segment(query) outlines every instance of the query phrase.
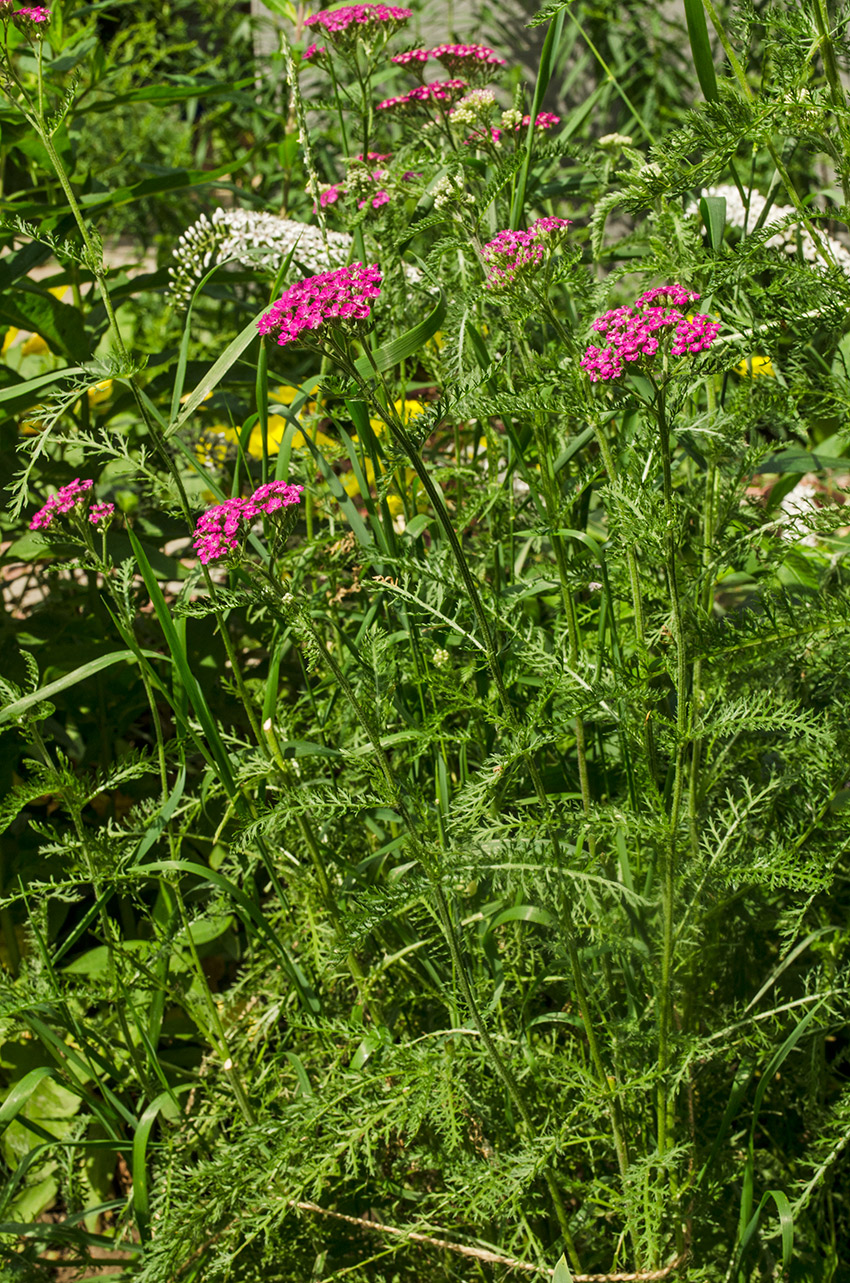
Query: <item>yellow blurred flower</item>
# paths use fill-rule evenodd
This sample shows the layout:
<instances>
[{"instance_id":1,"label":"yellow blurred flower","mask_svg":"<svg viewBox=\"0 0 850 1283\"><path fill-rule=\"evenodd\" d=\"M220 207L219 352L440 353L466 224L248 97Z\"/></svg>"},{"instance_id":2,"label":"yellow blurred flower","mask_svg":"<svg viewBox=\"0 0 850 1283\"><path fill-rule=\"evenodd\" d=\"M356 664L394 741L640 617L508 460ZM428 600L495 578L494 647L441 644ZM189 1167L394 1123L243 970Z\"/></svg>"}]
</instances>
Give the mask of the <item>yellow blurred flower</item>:
<instances>
[{"instance_id":1,"label":"yellow blurred flower","mask_svg":"<svg viewBox=\"0 0 850 1283\"><path fill-rule=\"evenodd\" d=\"M21 354L24 356L48 354L50 350L48 344L41 335L34 333L25 340L21 347ZM15 341L21 330L11 327L4 336L1 355L5 354ZM68 290L67 286L50 287L48 292L60 302Z\"/></svg>"},{"instance_id":2,"label":"yellow blurred flower","mask_svg":"<svg viewBox=\"0 0 850 1283\"><path fill-rule=\"evenodd\" d=\"M197 458L208 466L219 466L223 463L229 448L237 448L241 434L238 428L223 424L215 424L206 429L196 449ZM267 447L269 457L279 453L289 421L284 415L270 414L268 418ZM245 447L246 454L253 459L263 459L263 440L261 427L258 422L252 430ZM270 400L287 406L291 405L302 389L281 384L273 393ZM319 432L309 434L315 444L324 449L337 446L335 442L325 434ZM291 444L292 449L302 449L306 442L305 434L299 430L294 433ZM308 403L299 414L299 420L302 413L315 414L318 404L314 401ZM308 391L311 396L319 387L317 383Z\"/></svg>"},{"instance_id":3,"label":"yellow blurred flower","mask_svg":"<svg viewBox=\"0 0 850 1283\"><path fill-rule=\"evenodd\" d=\"M742 377L776 377L770 358L763 355L755 354L743 360L735 367L738 374Z\"/></svg>"},{"instance_id":4,"label":"yellow blurred flower","mask_svg":"<svg viewBox=\"0 0 850 1283\"><path fill-rule=\"evenodd\" d=\"M426 406L421 400L401 400L394 401L394 408L406 427L411 420L424 413ZM356 475L352 470L342 475L341 482L348 495L352 497L360 496L361 492ZM403 502L400 494L387 494L386 501L390 514L397 518L403 511ZM367 456L363 461L363 469L364 477L370 489L374 486L376 478L375 471L371 458ZM403 484L406 490L410 489L415 479L416 475L412 468L405 468L402 482L396 474L396 484ZM376 436L380 437L388 429L382 419L376 417L368 420ZM359 439L355 434L351 439L356 443Z\"/></svg>"},{"instance_id":5,"label":"yellow blurred flower","mask_svg":"<svg viewBox=\"0 0 850 1283\"><path fill-rule=\"evenodd\" d=\"M93 406L100 404L108 400L112 396L113 379L107 379L98 383L93 387L88 389L88 396L89 404Z\"/></svg>"},{"instance_id":6,"label":"yellow blurred flower","mask_svg":"<svg viewBox=\"0 0 850 1283\"><path fill-rule=\"evenodd\" d=\"M363 497L356 473L352 470L346 472L339 478L345 491L352 498ZM399 494L387 494L386 501L390 513L394 518L403 512L403 500ZM376 477L374 466L370 457L366 457L362 464L364 478L370 490L375 485ZM405 468L403 483L407 491L411 488L416 476L414 470L410 468ZM398 473L395 480L399 481Z\"/></svg>"},{"instance_id":7,"label":"yellow blurred flower","mask_svg":"<svg viewBox=\"0 0 850 1283\"><path fill-rule=\"evenodd\" d=\"M394 407L405 427L416 417L424 413L426 406L421 400L403 400L394 401ZM383 420L377 417L370 418L370 423L376 435L380 436L386 429L386 425Z\"/></svg>"},{"instance_id":8,"label":"yellow blurred flower","mask_svg":"<svg viewBox=\"0 0 850 1283\"><path fill-rule=\"evenodd\" d=\"M21 352L23 356L38 355L44 355L50 352L48 345L41 335L37 334L32 334L23 344L21 348Z\"/></svg>"}]
</instances>

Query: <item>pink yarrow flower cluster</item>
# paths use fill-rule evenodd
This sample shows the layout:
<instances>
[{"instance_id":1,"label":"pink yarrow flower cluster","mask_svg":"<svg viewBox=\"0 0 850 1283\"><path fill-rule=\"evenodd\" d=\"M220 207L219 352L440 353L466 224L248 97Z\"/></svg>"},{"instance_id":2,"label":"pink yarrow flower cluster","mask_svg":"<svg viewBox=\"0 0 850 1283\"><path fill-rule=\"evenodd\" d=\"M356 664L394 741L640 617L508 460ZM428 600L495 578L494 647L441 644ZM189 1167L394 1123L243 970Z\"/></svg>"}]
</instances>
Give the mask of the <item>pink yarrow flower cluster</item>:
<instances>
[{"instance_id":1,"label":"pink yarrow flower cluster","mask_svg":"<svg viewBox=\"0 0 850 1283\"><path fill-rule=\"evenodd\" d=\"M592 328L607 339L607 347L588 346L580 364L592 381L609 381L621 377L630 365L640 369L661 351L667 350L674 357L696 354L710 348L720 329L720 323L703 314L690 314L685 310L701 296L678 285L654 287L638 297L633 307L625 306L608 312L594 321Z\"/></svg>"},{"instance_id":2,"label":"pink yarrow flower cluster","mask_svg":"<svg viewBox=\"0 0 850 1283\"><path fill-rule=\"evenodd\" d=\"M371 150L365 159L363 153L354 157L349 170L349 177L346 182L350 181L354 190L339 183L330 184L320 192L319 203L322 209L335 204L348 195L362 194L363 189L373 183L379 184L388 177L389 170L383 169L370 169L368 162L385 162L391 159L391 153L378 153ZM390 202L390 192L380 187L374 194L368 194L358 201L358 209L362 209L369 203L375 210Z\"/></svg>"},{"instance_id":3,"label":"pink yarrow flower cluster","mask_svg":"<svg viewBox=\"0 0 850 1283\"><path fill-rule=\"evenodd\" d=\"M303 486L289 484L282 481L273 481L259 487L249 499L237 496L207 510L197 521L193 541L193 545L201 562L207 564L221 560L236 552L255 521L262 516L274 517L287 508L300 503Z\"/></svg>"},{"instance_id":4,"label":"pink yarrow flower cluster","mask_svg":"<svg viewBox=\"0 0 850 1283\"><path fill-rule=\"evenodd\" d=\"M380 35L388 36L412 16L412 10L380 4L358 4L331 10L322 10L306 19L305 25L309 27L318 26L332 43L339 45L353 45L359 36L368 40Z\"/></svg>"},{"instance_id":5,"label":"pink yarrow flower cluster","mask_svg":"<svg viewBox=\"0 0 850 1283\"><path fill-rule=\"evenodd\" d=\"M358 203L358 209L362 209L369 203L373 209L377 209L390 202L390 194L385 190L381 189L376 193L374 197L361 199Z\"/></svg>"},{"instance_id":6,"label":"pink yarrow flower cluster","mask_svg":"<svg viewBox=\"0 0 850 1283\"><path fill-rule=\"evenodd\" d=\"M560 117L550 112L539 112L533 125L537 129L547 130L557 125L560 121ZM515 128L520 129L529 125L531 121L530 115L525 115L520 124Z\"/></svg>"},{"instance_id":7,"label":"pink yarrow flower cluster","mask_svg":"<svg viewBox=\"0 0 850 1283\"><path fill-rule=\"evenodd\" d=\"M8 6L3 6L2 16L7 19L10 15L14 24L24 31L46 27L50 23L51 11L45 6L28 6L16 10L10 14Z\"/></svg>"},{"instance_id":8,"label":"pink yarrow flower cluster","mask_svg":"<svg viewBox=\"0 0 850 1283\"><path fill-rule=\"evenodd\" d=\"M410 66L420 70L428 60L437 60L453 75L480 79L482 74L488 79L495 69L506 65L506 60L498 56L493 49L477 44L452 45L443 44L429 50L416 49L397 54L390 60L397 65Z\"/></svg>"},{"instance_id":9,"label":"pink yarrow flower cluster","mask_svg":"<svg viewBox=\"0 0 850 1283\"><path fill-rule=\"evenodd\" d=\"M540 112L535 119L534 129L545 131L551 129L560 122L560 117L550 112ZM473 145L486 138L486 132L476 132L463 141L465 145ZM498 143L505 131L497 127L491 127L489 132L493 141ZM520 123L514 125L514 132L518 132L527 127L531 121L531 115L525 115Z\"/></svg>"},{"instance_id":10,"label":"pink yarrow flower cluster","mask_svg":"<svg viewBox=\"0 0 850 1283\"><path fill-rule=\"evenodd\" d=\"M378 104L378 109L400 108L405 109L422 103L441 102L451 102L462 95L468 87L465 81L456 79L445 81L439 81L417 87L402 95L386 99Z\"/></svg>"},{"instance_id":11,"label":"pink yarrow flower cluster","mask_svg":"<svg viewBox=\"0 0 850 1283\"><path fill-rule=\"evenodd\" d=\"M93 487L93 481L77 478L60 489L48 499L44 506L35 513L28 526L32 530L42 530L51 526L55 517L83 511L90 499L90 492ZM87 514L90 522L96 526L112 517L115 510L113 503L99 502L91 505Z\"/></svg>"},{"instance_id":12,"label":"pink yarrow flower cluster","mask_svg":"<svg viewBox=\"0 0 850 1283\"><path fill-rule=\"evenodd\" d=\"M336 203L347 194L347 189L336 184L327 188L320 194L319 203L323 208ZM390 202L391 197L385 189L379 189L373 197L367 197L358 201L358 209L362 209L370 203L372 208L377 209ZM376 173L376 180L380 175Z\"/></svg>"},{"instance_id":13,"label":"pink yarrow flower cluster","mask_svg":"<svg viewBox=\"0 0 850 1283\"><path fill-rule=\"evenodd\" d=\"M544 217L531 224L527 230L519 231L503 230L492 240L482 247L481 254L489 269L485 287L491 290L508 289L520 279L536 272L548 254L566 233L572 221L553 217Z\"/></svg>"},{"instance_id":14,"label":"pink yarrow flower cluster","mask_svg":"<svg viewBox=\"0 0 850 1283\"><path fill-rule=\"evenodd\" d=\"M358 262L342 268L310 277L291 286L258 321L260 334L275 337L278 345L296 342L305 331L313 333L325 325L360 328L371 315L369 300L379 297L382 275L376 264L366 267Z\"/></svg>"}]
</instances>

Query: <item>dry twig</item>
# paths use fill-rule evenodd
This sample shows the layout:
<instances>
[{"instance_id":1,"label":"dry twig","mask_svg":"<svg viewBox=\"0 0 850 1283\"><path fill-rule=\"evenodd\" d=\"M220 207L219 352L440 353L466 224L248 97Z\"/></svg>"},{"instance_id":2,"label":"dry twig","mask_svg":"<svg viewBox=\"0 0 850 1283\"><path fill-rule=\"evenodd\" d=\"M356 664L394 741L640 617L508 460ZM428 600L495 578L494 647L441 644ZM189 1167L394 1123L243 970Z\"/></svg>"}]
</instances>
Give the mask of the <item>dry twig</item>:
<instances>
[{"instance_id":1,"label":"dry twig","mask_svg":"<svg viewBox=\"0 0 850 1283\"><path fill-rule=\"evenodd\" d=\"M293 1204L300 1210L335 1219L346 1223L478 1260L487 1263L500 1265L530 1274L551 1274L552 1270L483 1249L459 1244L367 1219L352 1216L328 1209L311 1202L301 1201ZM649 1283L669 1277L686 1260L684 1253L662 1268L655 1271L602 1274L573 1274L574 1283Z\"/></svg>"}]
</instances>

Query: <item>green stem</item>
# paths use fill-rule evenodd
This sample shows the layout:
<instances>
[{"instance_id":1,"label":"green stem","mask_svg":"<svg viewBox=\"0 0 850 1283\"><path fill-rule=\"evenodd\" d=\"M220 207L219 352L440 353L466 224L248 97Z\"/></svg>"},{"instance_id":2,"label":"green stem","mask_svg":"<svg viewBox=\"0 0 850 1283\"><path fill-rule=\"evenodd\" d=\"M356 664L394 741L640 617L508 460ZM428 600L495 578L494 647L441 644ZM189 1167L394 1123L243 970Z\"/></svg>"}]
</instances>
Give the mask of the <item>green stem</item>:
<instances>
[{"instance_id":1,"label":"green stem","mask_svg":"<svg viewBox=\"0 0 850 1283\"><path fill-rule=\"evenodd\" d=\"M248 1098L240 1073L233 1061L218 1007L209 988L191 931L191 927L180 885L175 881L169 885L176 898L184 934L186 938L194 970L206 1004L214 1033L219 1045L217 1049L219 1055L222 1059L224 1071L229 1081L238 1105L248 1126L254 1126L257 1120Z\"/></svg>"},{"instance_id":2,"label":"green stem","mask_svg":"<svg viewBox=\"0 0 850 1283\"><path fill-rule=\"evenodd\" d=\"M713 600L712 549L714 536L717 471L716 461L712 458L709 462L706 475L701 557L702 586L700 604L703 616L707 620L711 615ZM692 855L696 857L699 851L698 819L698 793L699 773L702 751L702 740L694 738L692 747L688 793L688 820ZM693 662L691 684L691 732L699 716L702 681L702 660L699 656ZM706 380L709 419L712 420L716 411L716 394L712 375Z\"/></svg>"},{"instance_id":3,"label":"green stem","mask_svg":"<svg viewBox=\"0 0 850 1283\"><path fill-rule=\"evenodd\" d=\"M466 1003L492 1064L526 1127L529 1136L534 1136L537 1130L520 1086L495 1045L472 988L445 894L439 885L434 885L434 891L438 913ZM544 1175L553 1203L571 1263L576 1272L581 1272L581 1264L569 1225L568 1216L562 1195L552 1172L547 1168Z\"/></svg>"},{"instance_id":4,"label":"green stem","mask_svg":"<svg viewBox=\"0 0 850 1283\"><path fill-rule=\"evenodd\" d=\"M672 1125L669 1083L669 1045L672 1011L672 978L674 958L674 921L677 837L684 781L685 742L689 723L687 647L685 638L677 568L677 545L673 496L670 439L670 428L667 420L665 388L661 385L657 390L656 410L661 451L666 532L666 575L670 598L676 661L676 743L674 777L667 839L662 856L662 947L659 1004L658 1065L659 1074L657 1108L658 1148L659 1158L663 1161L671 1140Z\"/></svg>"},{"instance_id":5,"label":"green stem","mask_svg":"<svg viewBox=\"0 0 850 1283\"><path fill-rule=\"evenodd\" d=\"M567 624L570 666L575 669L578 663L580 648L580 640L575 605L569 583L569 575L563 540L557 532L559 513L558 492L552 455L545 433L541 431L536 418L531 422L540 463L552 545L558 570L564 612ZM582 806L586 816L590 813L591 798L587 760L586 734L583 718L578 714L575 719L576 748Z\"/></svg>"},{"instance_id":6,"label":"green stem","mask_svg":"<svg viewBox=\"0 0 850 1283\"><path fill-rule=\"evenodd\" d=\"M649 677L649 652L647 644L643 601L635 546L630 544L626 549L626 557L633 607L635 633L638 646L642 683L647 686ZM647 693L645 716L642 729L645 749L652 783L657 789L659 781L659 770L654 728L652 722L652 704ZM591 421L606 471L612 484L616 484L618 477L618 468L602 425L592 416Z\"/></svg>"},{"instance_id":7,"label":"green stem","mask_svg":"<svg viewBox=\"0 0 850 1283\"><path fill-rule=\"evenodd\" d=\"M79 805L71 793L64 788L39 730L34 726L32 732L33 742L42 761L55 775L58 791L62 797L72 822L99 908L98 914L107 954L107 969L109 982L116 994L121 987L118 975L113 924L106 911L106 903L102 896L102 882L90 850L87 830L82 821ZM140 1083L145 1090L149 1090L149 1084L127 1021L124 1005L119 994L115 1002L115 1012L127 1050Z\"/></svg>"}]
</instances>

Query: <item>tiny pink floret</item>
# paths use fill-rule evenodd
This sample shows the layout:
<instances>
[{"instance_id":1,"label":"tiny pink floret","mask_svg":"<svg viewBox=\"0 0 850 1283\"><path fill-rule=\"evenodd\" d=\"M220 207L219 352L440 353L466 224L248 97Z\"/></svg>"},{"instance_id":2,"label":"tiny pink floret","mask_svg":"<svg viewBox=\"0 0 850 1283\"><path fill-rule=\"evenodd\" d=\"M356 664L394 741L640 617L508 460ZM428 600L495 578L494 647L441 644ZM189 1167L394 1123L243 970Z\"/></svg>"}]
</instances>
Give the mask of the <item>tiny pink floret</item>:
<instances>
[{"instance_id":1,"label":"tiny pink floret","mask_svg":"<svg viewBox=\"0 0 850 1283\"><path fill-rule=\"evenodd\" d=\"M699 299L700 295L677 285L652 288L638 297L633 307L626 306L611 310L591 323L593 330L605 337L608 346L589 345L580 363L592 381L610 381L621 377L630 365L639 366L656 355L663 346L669 344L669 355L676 357L697 354L710 348L720 330L720 323L703 314L688 314L684 310Z\"/></svg>"},{"instance_id":2,"label":"tiny pink floret","mask_svg":"<svg viewBox=\"0 0 850 1283\"><path fill-rule=\"evenodd\" d=\"M273 481L259 487L250 498L234 497L205 511L196 523L193 545L201 562L207 564L221 560L235 552L255 521L262 516L271 516L283 509L299 503L304 487L280 481Z\"/></svg>"}]
</instances>

